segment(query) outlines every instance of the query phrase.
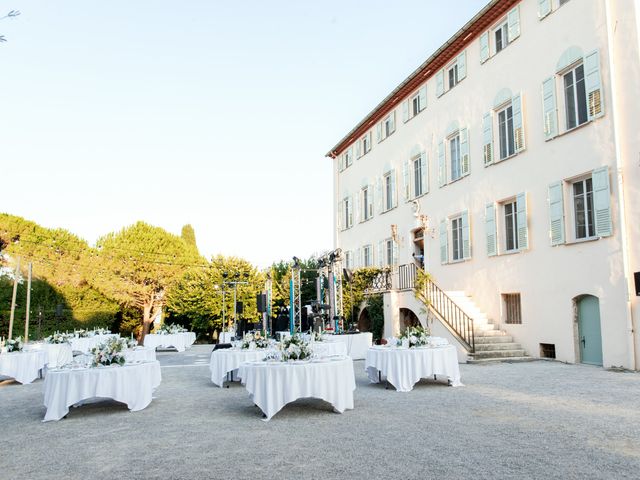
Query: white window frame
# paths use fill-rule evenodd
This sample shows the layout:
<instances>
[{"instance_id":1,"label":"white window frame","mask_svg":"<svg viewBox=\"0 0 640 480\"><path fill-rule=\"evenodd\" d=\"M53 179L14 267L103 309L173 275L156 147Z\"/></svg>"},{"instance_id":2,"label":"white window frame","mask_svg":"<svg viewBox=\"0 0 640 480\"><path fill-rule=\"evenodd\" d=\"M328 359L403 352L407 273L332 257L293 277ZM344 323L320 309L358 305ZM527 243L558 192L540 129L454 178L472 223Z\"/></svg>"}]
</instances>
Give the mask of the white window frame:
<instances>
[{"instance_id":1,"label":"white window frame","mask_svg":"<svg viewBox=\"0 0 640 480\"><path fill-rule=\"evenodd\" d=\"M396 173L394 169L392 169L384 173L382 177L382 213L385 213L389 211L394 209L397 205L397 184Z\"/></svg>"},{"instance_id":2,"label":"white window frame","mask_svg":"<svg viewBox=\"0 0 640 480\"><path fill-rule=\"evenodd\" d=\"M352 199L349 195L343 198L341 204L342 208L340 213L341 217L341 221L342 231L352 228L353 224L353 210Z\"/></svg>"},{"instance_id":3,"label":"white window frame","mask_svg":"<svg viewBox=\"0 0 640 480\"><path fill-rule=\"evenodd\" d=\"M569 204L571 223L572 227L571 232L572 237L575 242L585 241L597 239L595 224L595 214L593 192L593 180L592 175L586 175L569 181L567 186L569 190L570 206ZM575 188L577 184L582 184L584 192L580 195L584 197L585 217L585 236L578 236L578 225ZM587 183L591 185L591 191L586 191ZM588 234L591 229L593 230L593 234Z\"/></svg>"},{"instance_id":4,"label":"white window frame","mask_svg":"<svg viewBox=\"0 0 640 480\"><path fill-rule=\"evenodd\" d=\"M448 91L452 89L460 83L460 81L458 78L458 65L457 61L454 61L445 68L445 91ZM451 84L452 76L454 81L453 85Z\"/></svg>"},{"instance_id":5,"label":"white window frame","mask_svg":"<svg viewBox=\"0 0 640 480\"><path fill-rule=\"evenodd\" d=\"M586 91L586 83L584 62L582 60L575 63L566 69L558 73L557 78L560 84L562 93L560 100L563 108L558 111L563 113L563 121L564 131L568 132L588 123L589 123L588 106L588 99ZM571 74L573 81L573 91L572 96L575 103L572 112L575 116L575 125L569 127L569 107L568 96L565 84L565 77ZM580 67L582 70L582 87L584 91L584 96L578 93L576 77L576 72ZM581 123L579 118L580 112L580 105L582 102L585 116Z\"/></svg>"},{"instance_id":6,"label":"white window frame","mask_svg":"<svg viewBox=\"0 0 640 480\"><path fill-rule=\"evenodd\" d=\"M502 223L502 235L504 239L504 253L513 253L520 250L518 239L518 222L516 198L511 198L511 199L501 202L500 206ZM511 235L508 234L509 218L511 219L512 227ZM509 240L513 241L513 246L509 249ZM508 207L511 207L511 213L508 213Z\"/></svg>"},{"instance_id":7,"label":"white window frame","mask_svg":"<svg viewBox=\"0 0 640 480\"><path fill-rule=\"evenodd\" d=\"M507 17L504 17L496 26L491 29L490 42L490 46L491 56L493 56L504 50L510 44L508 32L508 22ZM503 37L502 40L503 44L499 51L498 47L496 35L499 31Z\"/></svg>"},{"instance_id":8,"label":"white window frame","mask_svg":"<svg viewBox=\"0 0 640 480\"><path fill-rule=\"evenodd\" d=\"M445 167L447 171L447 175L448 183L452 183L460 179L464 176L462 173L462 165L461 144L460 131L458 130L447 138L445 152ZM457 171L458 175L454 178L454 168L457 163ZM457 159L454 159L454 143L456 147Z\"/></svg>"},{"instance_id":9,"label":"white window frame","mask_svg":"<svg viewBox=\"0 0 640 480\"><path fill-rule=\"evenodd\" d=\"M449 231L450 241L449 241L451 253L451 263L460 262L464 260L463 237L462 215L460 214L449 217L449 224L450 226ZM457 250L454 244L457 242Z\"/></svg>"},{"instance_id":10,"label":"white window frame","mask_svg":"<svg viewBox=\"0 0 640 480\"><path fill-rule=\"evenodd\" d=\"M365 222L373 218L374 214L373 203L373 189L371 185L367 185L362 187L360 191L360 223Z\"/></svg>"},{"instance_id":11,"label":"white window frame","mask_svg":"<svg viewBox=\"0 0 640 480\"><path fill-rule=\"evenodd\" d=\"M362 248L362 267L366 268L369 267L373 266L373 249L371 244L367 244L369 245L364 245Z\"/></svg>"},{"instance_id":12,"label":"white window frame","mask_svg":"<svg viewBox=\"0 0 640 480\"><path fill-rule=\"evenodd\" d=\"M368 153L371 149L370 135L368 134L361 138L362 146L362 155L364 155Z\"/></svg>"},{"instance_id":13,"label":"white window frame","mask_svg":"<svg viewBox=\"0 0 640 480\"><path fill-rule=\"evenodd\" d=\"M517 154L513 110L513 102L510 101L495 109L494 119L495 118L498 135L497 136L498 156L496 161L503 161ZM506 155L503 156L502 144L503 136L506 144ZM504 130L503 128L500 117L503 113L505 117ZM509 145L511 145L511 153L509 150ZM508 114L509 110L511 113L510 117ZM510 132L509 129L509 122L510 124Z\"/></svg>"},{"instance_id":14,"label":"white window frame","mask_svg":"<svg viewBox=\"0 0 640 480\"><path fill-rule=\"evenodd\" d=\"M418 154L411 158L410 163L410 181L413 188L412 193L412 198L414 199L422 196L426 194L425 187L423 184L423 179L425 176L425 172L422 172L422 155Z\"/></svg>"}]
</instances>

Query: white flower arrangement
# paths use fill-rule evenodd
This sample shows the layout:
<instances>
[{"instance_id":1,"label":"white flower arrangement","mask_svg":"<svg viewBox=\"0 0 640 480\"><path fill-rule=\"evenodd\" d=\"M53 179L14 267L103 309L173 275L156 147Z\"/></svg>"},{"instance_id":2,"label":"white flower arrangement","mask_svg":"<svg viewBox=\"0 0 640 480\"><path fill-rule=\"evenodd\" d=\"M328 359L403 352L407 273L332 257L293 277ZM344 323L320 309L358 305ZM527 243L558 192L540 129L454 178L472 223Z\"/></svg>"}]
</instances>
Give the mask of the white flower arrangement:
<instances>
[{"instance_id":1,"label":"white flower arrangement","mask_svg":"<svg viewBox=\"0 0 640 480\"><path fill-rule=\"evenodd\" d=\"M93 367L101 365L107 366L110 365L119 365L121 366L125 364L125 357L122 352L127 348L127 340L122 338L116 338L114 337L102 343L91 349L91 353L93 356Z\"/></svg>"},{"instance_id":2,"label":"white flower arrangement","mask_svg":"<svg viewBox=\"0 0 640 480\"><path fill-rule=\"evenodd\" d=\"M52 344L57 344L70 343L70 339L74 336L69 334L57 332L52 335L47 337L44 339L45 343Z\"/></svg>"},{"instance_id":3,"label":"white flower arrangement","mask_svg":"<svg viewBox=\"0 0 640 480\"><path fill-rule=\"evenodd\" d=\"M93 336L92 332L88 331L84 329L74 330L75 335L79 338L87 338Z\"/></svg>"},{"instance_id":4,"label":"white flower arrangement","mask_svg":"<svg viewBox=\"0 0 640 480\"><path fill-rule=\"evenodd\" d=\"M109 329L105 328L98 328L93 330L96 335L106 335L111 334L111 331Z\"/></svg>"},{"instance_id":5,"label":"white flower arrangement","mask_svg":"<svg viewBox=\"0 0 640 480\"><path fill-rule=\"evenodd\" d=\"M254 333L249 333L244 336L241 347L243 349L253 349L258 348L260 349L269 347L269 342L267 338L264 337L263 338L259 331Z\"/></svg>"},{"instance_id":6,"label":"white flower arrangement","mask_svg":"<svg viewBox=\"0 0 640 480\"><path fill-rule=\"evenodd\" d=\"M309 343L304 341L299 335L296 334L285 339L280 343L279 348L281 351L281 361L296 360L305 360L310 359L313 354L313 351Z\"/></svg>"},{"instance_id":7,"label":"white flower arrangement","mask_svg":"<svg viewBox=\"0 0 640 480\"><path fill-rule=\"evenodd\" d=\"M171 334L182 333L187 332L187 329L181 326L182 325L172 324L163 324L158 332L160 334Z\"/></svg>"},{"instance_id":8,"label":"white flower arrangement","mask_svg":"<svg viewBox=\"0 0 640 480\"><path fill-rule=\"evenodd\" d=\"M7 353L12 352L21 352L23 349L23 344L22 337L19 336L13 339L7 339L5 343L5 345Z\"/></svg>"},{"instance_id":9,"label":"white flower arrangement","mask_svg":"<svg viewBox=\"0 0 640 480\"><path fill-rule=\"evenodd\" d=\"M398 344L401 345L403 344L403 340L407 340L408 346L409 348L413 347L417 347L421 346L428 345L430 337L430 331L427 327L417 326L415 327L407 327L404 332L400 337Z\"/></svg>"}]
</instances>

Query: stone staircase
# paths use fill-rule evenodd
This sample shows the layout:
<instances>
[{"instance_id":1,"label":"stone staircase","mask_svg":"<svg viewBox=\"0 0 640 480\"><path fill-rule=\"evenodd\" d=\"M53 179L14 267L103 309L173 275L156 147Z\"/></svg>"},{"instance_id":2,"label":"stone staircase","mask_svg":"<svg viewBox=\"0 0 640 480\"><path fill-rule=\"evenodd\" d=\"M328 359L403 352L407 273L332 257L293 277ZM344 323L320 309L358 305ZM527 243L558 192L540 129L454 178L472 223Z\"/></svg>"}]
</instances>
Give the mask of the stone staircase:
<instances>
[{"instance_id":1,"label":"stone staircase","mask_svg":"<svg viewBox=\"0 0 640 480\"><path fill-rule=\"evenodd\" d=\"M461 291L447 291L446 293L467 315L473 319L474 329L475 349L475 353L470 353L468 363L505 362L528 361L532 360L519 343L514 342L513 337L503 330L499 330L496 325L487 318L486 314L480 310L470 297Z\"/></svg>"}]
</instances>

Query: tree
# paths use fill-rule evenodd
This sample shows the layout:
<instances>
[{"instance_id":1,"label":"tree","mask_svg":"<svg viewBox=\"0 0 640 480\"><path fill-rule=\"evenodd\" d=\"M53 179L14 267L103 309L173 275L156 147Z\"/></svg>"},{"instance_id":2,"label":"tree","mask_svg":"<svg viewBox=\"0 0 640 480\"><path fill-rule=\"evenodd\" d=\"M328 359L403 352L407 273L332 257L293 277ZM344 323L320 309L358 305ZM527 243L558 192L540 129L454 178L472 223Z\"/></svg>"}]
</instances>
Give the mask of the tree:
<instances>
[{"instance_id":1,"label":"tree","mask_svg":"<svg viewBox=\"0 0 640 480\"><path fill-rule=\"evenodd\" d=\"M219 255L212 258L208 268L188 271L167 291L167 305L170 315L185 318L189 320L193 329L203 333L208 333L223 326L223 318L231 323L234 313L233 298L235 287L227 282L233 281L248 282L237 286L237 301L243 303L243 313L238 315L238 319L253 322L258 321L260 317L255 303L256 294L262 291L264 287L265 275L244 259Z\"/></svg>"},{"instance_id":2,"label":"tree","mask_svg":"<svg viewBox=\"0 0 640 480\"><path fill-rule=\"evenodd\" d=\"M187 244L192 246L197 249L197 246L195 232L193 228L190 224L187 224L182 227L181 237Z\"/></svg>"},{"instance_id":3,"label":"tree","mask_svg":"<svg viewBox=\"0 0 640 480\"><path fill-rule=\"evenodd\" d=\"M116 233L110 233L97 240L95 255L104 270L91 278L90 283L105 295L116 300L124 307L139 308L142 312L142 327L140 340L149 332L151 322L165 304L167 289L187 271L194 268L201 268L206 264L198 254L195 247L186 243L183 239L160 228L149 225L143 222L139 222Z\"/></svg>"}]
</instances>

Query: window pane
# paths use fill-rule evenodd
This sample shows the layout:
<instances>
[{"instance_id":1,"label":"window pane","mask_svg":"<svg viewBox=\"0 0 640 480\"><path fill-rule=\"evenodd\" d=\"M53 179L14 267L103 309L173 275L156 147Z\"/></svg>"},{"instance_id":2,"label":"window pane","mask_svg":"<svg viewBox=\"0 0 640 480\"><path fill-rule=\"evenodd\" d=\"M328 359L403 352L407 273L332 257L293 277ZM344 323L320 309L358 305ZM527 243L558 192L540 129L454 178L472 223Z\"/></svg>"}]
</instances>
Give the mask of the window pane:
<instances>
[{"instance_id":1,"label":"window pane","mask_svg":"<svg viewBox=\"0 0 640 480\"><path fill-rule=\"evenodd\" d=\"M459 179L461 174L460 161L460 139L458 135L450 140L450 159L451 181Z\"/></svg>"},{"instance_id":2,"label":"window pane","mask_svg":"<svg viewBox=\"0 0 640 480\"><path fill-rule=\"evenodd\" d=\"M568 129L574 128L577 124L576 113L575 94L574 81L574 75L573 71L572 71L564 75L565 96L566 124Z\"/></svg>"},{"instance_id":3,"label":"window pane","mask_svg":"<svg viewBox=\"0 0 640 480\"><path fill-rule=\"evenodd\" d=\"M502 159L508 157L507 150L507 136L506 117L506 113L504 110L498 113L498 127L500 147L500 158Z\"/></svg>"},{"instance_id":4,"label":"window pane","mask_svg":"<svg viewBox=\"0 0 640 480\"><path fill-rule=\"evenodd\" d=\"M392 208L392 191L391 176L386 176L385 178L386 202L386 209L388 210Z\"/></svg>"},{"instance_id":5,"label":"window pane","mask_svg":"<svg viewBox=\"0 0 640 480\"><path fill-rule=\"evenodd\" d=\"M576 68L575 72L576 84L576 98L577 106L578 126L588 121L587 105L587 100L584 76L584 68L582 64Z\"/></svg>"},{"instance_id":6,"label":"window pane","mask_svg":"<svg viewBox=\"0 0 640 480\"><path fill-rule=\"evenodd\" d=\"M587 238L587 231L585 206L586 202L584 189L585 185L584 181L573 183L574 197L574 206L575 228L575 235L577 239Z\"/></svg>"},{"instance_id":7,"label":"window pane","mask_svg":"<svg viewBox=\"0 0 640 480\"><path fill-rule=\"evenodd\" d=\"M422 195L422 176L420 158L418 158L413 161L414 163L414 196L418 196Z\"/></svg>"},{"instance_id":8,"label":"window pane","mask_svg":"<svg viewBox=\"0 0 640 480\"><path fill-rule=\"evenodd\" d=\"M506 109L507 121L506 129L507 145L507 156L513 155L515 152L514 138L513 117L513 111L511 105Z\"/></svg>"},{"instance_id":9,"label":"window pane","mask_svg":"<svg viewBox=\"0 0 640 480\"><path fill-rule=\"evenodd\" d=\"M592 183L592 179L590 178L585 181L586 187L586 213L585 218L587 226L587 233L589 237L595 236L595 226L594 217L593 200Z\"/></svg>"},{"instance_id":10,"label":"window pane","mask_svg":"<svg viewBox=\"0 0 640 480\"><path fill-rule=\"evenodd\" d=\"M503 47L502 28L499 29L495 31L495 36L496 52L502 51Z\"/></svg>"}]
</instances>

